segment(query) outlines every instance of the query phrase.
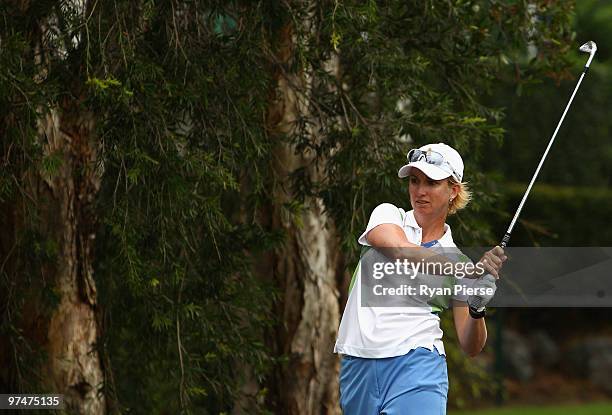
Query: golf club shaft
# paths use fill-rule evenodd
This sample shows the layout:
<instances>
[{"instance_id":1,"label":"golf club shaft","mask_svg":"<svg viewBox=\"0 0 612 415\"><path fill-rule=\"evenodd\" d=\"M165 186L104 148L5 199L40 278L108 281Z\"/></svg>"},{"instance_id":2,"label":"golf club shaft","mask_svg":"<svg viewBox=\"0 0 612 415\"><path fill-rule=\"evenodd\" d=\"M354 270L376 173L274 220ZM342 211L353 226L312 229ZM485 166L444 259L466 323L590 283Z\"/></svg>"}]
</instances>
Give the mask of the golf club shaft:
<instances>
[{"instance_id":1,"label":"golf club shaft","mask_svg":"<svg viewBox=\"0 0 612 415\"><path fill-rule=\"evenodd\" d=\"M593 55L592 53L583 71L565 109L557 126L540 161L534 174L524 195L512 220L500 244L502 248L506 247L510 239L512 231L525 203L527 198L536 179L552 145L571 104L584 77L588 70Z\"/></svg>"}]
</instances>

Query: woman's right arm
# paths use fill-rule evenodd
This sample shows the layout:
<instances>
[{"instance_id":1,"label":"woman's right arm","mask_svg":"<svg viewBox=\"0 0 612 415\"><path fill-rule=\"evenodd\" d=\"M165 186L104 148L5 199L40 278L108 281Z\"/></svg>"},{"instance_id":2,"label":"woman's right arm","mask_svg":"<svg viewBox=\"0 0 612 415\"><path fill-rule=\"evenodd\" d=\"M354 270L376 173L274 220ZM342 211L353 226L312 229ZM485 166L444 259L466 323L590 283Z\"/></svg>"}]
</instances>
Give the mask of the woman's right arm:
<instances>
[{"instance_id":1,"label":"woman's right arm","mask_svg":"<svg viewBox=\"0 0 612 415\"><path fill-rule=\"evenodd\" d=\"M397 259L401 260L405 259L414 262L422 262L436 264L441 264L443 267L438 267L440 274L436 275L454 276L451 269L443 265L456 262L438 253L434 250L425 248L411 242L409 242L402 227L403 219L401 212L396 206L388 203L384 203L377 206L372 213L366 230L359 239L359 243L365 245L369 245L375 248L388 258L393 260Z\"/></svg>"},{"instance_id":2,"label":"woman's right arm","mask_svg":"<svg viewBox=\"0 0 612 415\"><path fill-rule=\"evenodd\" d=\"M379 249L388 257L395 259L407 259L415 261L430 259L434 257L441 258L436 253L413 243L409 242L402 228L397 225L388 223L384 223L377 226L370 230L366 235L367 242L372 246Z\"/></svg>"},{"instance_id":3,"label":"woman's right arm","mask_svg":"<svg viewBox=\"0 0 612 415\"><path fill-rule=\"evenodd\" d=\"M375 227L366 234L366 238L369 244L374 247L398 247L402 248L409 247L419 247L419 246L408 241L402 228L397 225L388 223L384 223Z\"/></svg>"}]
</instances>

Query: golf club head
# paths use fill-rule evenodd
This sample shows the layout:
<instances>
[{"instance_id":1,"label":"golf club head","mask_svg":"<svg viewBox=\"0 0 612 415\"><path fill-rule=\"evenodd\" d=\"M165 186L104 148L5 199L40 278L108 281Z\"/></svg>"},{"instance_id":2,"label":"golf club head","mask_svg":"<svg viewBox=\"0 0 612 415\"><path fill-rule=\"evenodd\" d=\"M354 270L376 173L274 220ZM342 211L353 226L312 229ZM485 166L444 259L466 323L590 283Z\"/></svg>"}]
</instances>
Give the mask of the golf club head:
<instances>
[{"instance_id":1,"label":"golf club head","mask_svg":"<svg viewBox=\"0 0 612 415\"><path fill-rule=\"evenodd\" d=\"M590 53L594 53L597 49L596 43L593 41L589 41L580 46L579 50L582 52Z\"/></svg>"},{"instance_id":2,"label":"golf club head","mask_svg":"<svg viewBox=\"0 0 612 415\"><path fill-rule=\"evenodd\" d=\"M596 43L593 41L589 41L585 43L578 49L582 52L585 52L590 54L590 55L587 62L585 66L585 72L587 71L594 56L597 49Z\"/></svg>"}]
</instances>

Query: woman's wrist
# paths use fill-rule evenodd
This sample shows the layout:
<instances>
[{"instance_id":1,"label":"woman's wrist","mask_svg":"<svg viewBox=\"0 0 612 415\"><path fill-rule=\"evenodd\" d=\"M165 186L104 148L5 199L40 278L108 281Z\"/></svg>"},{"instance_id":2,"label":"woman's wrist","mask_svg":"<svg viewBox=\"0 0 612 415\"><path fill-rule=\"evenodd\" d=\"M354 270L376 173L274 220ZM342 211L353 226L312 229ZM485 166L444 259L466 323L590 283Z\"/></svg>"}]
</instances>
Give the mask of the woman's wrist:
<instances>
[{"instance_id":1,"label":"woman's wrist","mask_svg":"<svg viewBox=\"0 0 612 415\"><path fill-rule=\"evenodd\" d=\"M482 307L482 309L480 311L471 306L469 306L468 309L469 309L469 313L472 319L481 319L485 317L486 315L486 307Z\"/></svg>"}]
</instances>

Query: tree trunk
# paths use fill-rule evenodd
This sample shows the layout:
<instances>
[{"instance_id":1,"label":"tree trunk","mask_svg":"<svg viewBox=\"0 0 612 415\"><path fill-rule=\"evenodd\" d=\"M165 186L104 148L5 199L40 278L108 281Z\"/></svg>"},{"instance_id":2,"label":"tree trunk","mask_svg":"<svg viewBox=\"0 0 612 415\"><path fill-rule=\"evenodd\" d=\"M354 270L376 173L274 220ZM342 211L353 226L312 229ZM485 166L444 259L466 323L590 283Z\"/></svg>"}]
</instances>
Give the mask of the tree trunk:
<instances>
[{"instance_id":1,"label":"tree trunk","mask_svg":"<svg viewBox=\"0 0 612 415\"><path fill-rule=\"evenodd\" d=\"M92 266L96 219L93 208L94 199L99 188L101 175L97 166L97 149L92 135L93 121L89 114L64 109L52 111L40 119L39 124L45 157L51 156L60 157L61 163L57 171L45 177L33 177L31 181L35 186L31 190L41 213L40 232L43 237L54 240L58 249L56 262L52 268L42 270L42 274L59 297L59 303L52 311L46 326L46 341L42 346L48 358L43 378L49 390L65 395L66 406L70 413L89 414L101 414L105 412L105 399L101 390L104 384L100 358L97 348L98 326L96 320L96 304L97 298ZM71 103L65 107L79 107Z\"/></svg>"},{"instance_id":2,"label":"tree trunk","mask_svg":"<svg viewBox=\"0 0 612 415\"><path fill-rule=\"evenodd\" d=\"M280 178L273 190L272 226L276 228L282 228L287 236L283 249L275 254L274 275L282 296L277 311L283 323L277 330L276 339L277 352L289 356L289 362L278 371L276 382L280 390L275 392L279 403L278 413L295 414L340 414L337 377L339 362L337 356L332 353L339 321L338 291L336 287L336 275L340 257L339 242L333 221L324 211L323 201L315 197L306 197L301 211L294 217L288 213L287 204L294 201L294 195L291 189L290 174L303 167L312 182L321 182L326 160L319 158L317 163L312 163L315 155L309 150L296 153L296 147L280 140L281 136L292 134L299 120L306 118L308 122L305 132L314 143L323 140L320 123L311 114L311 94L314 82L312 71L305 67L301 73L287 73L281 68L289 68L295 45L296 32L313 34L312 20L307 19L299 29L288 24L281 32L280 47L276 57L280 62L276 79L277 85L275 97L269 111L268 124L273 138L278 140L274 156L275 177ZM328 66L332 68L338 64L332 60Z\"/></svg>"},{"instance_id":3,"label":"tree trunk","mask_svg":"<svg viewBox=\"0 0 612 415\"><path fill-rule=\"evenodd\" d=\"M14 222L15 235L31 229L37 236L42 250L46 252L44 261L23 267L32 271L29 277L31 284L22 289L30 293L22 314L22 326L28 340L34 344L34 350L42 350L45 357L43 367L39 368L41 387L52 393L63 394L67 412L82 414L104 414L106 405L103 392L104 378L97 345L98 327L96 316L97 293L93 277L93 262L96 221L94 201L100 186L102 167L98 162L98 145L93 133L93 114L87 113L78 97L80 75L77 70L62 96L68 97L59 102L50 102L40 110L37 122L38 140L42 148L43 159L25 174L22 185L27 202L33 205L33 214L25 214ZM43 14L33 17L29 35L33 52L32 56L38 71L35 81L44 88L50 70L60 70L49 63L68 59L70 51L77 49L82 38L75 35L74 27L64 19L67 15L84 16L90 5L88 1L74 1L52 8L47 5L42 8ZM33 8L28 0L18 0L15 4L26 14ZM53 301L49 302L43 291L52 293Z\"/></svg>"}]
</instances>

